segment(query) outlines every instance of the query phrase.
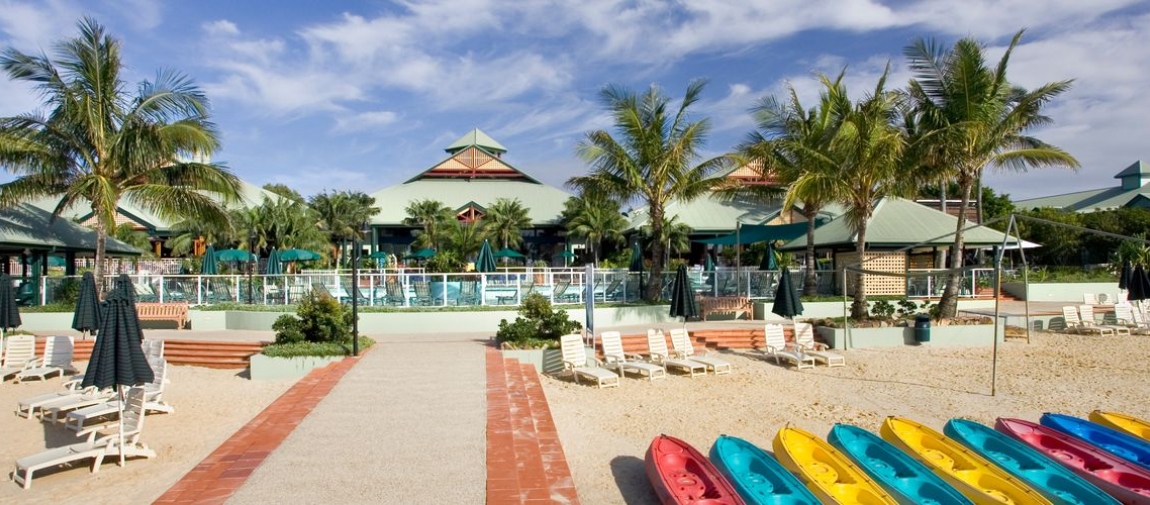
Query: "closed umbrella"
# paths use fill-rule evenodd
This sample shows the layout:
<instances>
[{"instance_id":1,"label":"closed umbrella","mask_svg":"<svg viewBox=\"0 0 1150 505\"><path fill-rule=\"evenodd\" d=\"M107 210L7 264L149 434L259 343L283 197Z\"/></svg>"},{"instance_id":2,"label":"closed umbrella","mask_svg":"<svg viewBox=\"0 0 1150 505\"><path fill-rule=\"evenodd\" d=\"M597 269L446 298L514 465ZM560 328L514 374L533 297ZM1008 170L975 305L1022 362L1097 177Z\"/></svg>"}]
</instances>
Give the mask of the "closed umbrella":
<instances>
[{"instance_id":1,"label":"closed umbrella","mask_svg":"<svg viewBox=\"0 0 1150 505\"><path fill-rule=\"evenodd\" d=\"M1150 279L1147 274L1142 265L1138 264L1133 270L1129 282L1127 297L1129 301L1138 301L1150 298Z\"/></svg>"},{"instance_id":2,"label":"closed umbrella","mask_svg":"<svg viewBox=\"0 0 1150 505\"><path fill-rule=\"evenodd\" d=\"M644 262L641 249L637 240L633 245L632 250L632 254L629 269L630 272L636 272L638 276L639 292L641 293L644 291L643 282Z\"/></svg>"},{"instance_id":3,"label":"closed umbrella","mask_svg":"<svg viewBox=\"0 0 1150 505\"><path fill-rule=\"evenodd\" d=\"M72 328L84 334L94 334L99 327L102 313L100 306L96 284L92 272L85 272L80 282L76 305L72 324Z\"/></svg>"},{"instance_id":4,"label":"closed umbrella","mask_svg":"<svg viewBox=\"0 0 1150 505\"><path fill-rule=\"evenodd\" d=\"M113 284L113 289L121 289L129 298L134 308L134 304L137 303L136 293L134 284L130 278L125 272L118 275Z\"/></svg>"},{"instance_id":5,"label":"closed umbrella","mask_svg":"<svg viewBox=\"0 0 1150 505\"><path fill-rule=\"evenodd\" d=\"M202 260L200 272L203 275L217 275L219 272L215 250L213 245L209 245L206 250L205 254L202 256Z\"/></svg>"},{"instance_id":6,"label":"closed umbrella","mask_svg":"<svg viewBox=\"0 0 1150 505\"><path fill-rule=\"evenodd\" d=\"M690 281L685 264L680 264L677 270L675 278L672 286L670 311L669 315L672 317L683 317L684 329L688 319L698 317L699 313L698 307Z\"/></svg>"},{"instance_id":7,"label":"closed umbrella","mask_svg":"<svg viewBox=\"0 0 1150 505\"><path fill-rule=\"evenodd\" d=\"M769 240L766 244L766 250L762 261L759 268L760 270L773 271L778 269L778 263L772 243Z\"/></svg>"},{"instance_id":8,"label":"closed umbrella","mask_svg":"<svg viewBox=\"0 0 1150 505\"><path fill-rule=\"evenodd\" d=\"M2 339L7 331L18 327L22 324L17 302L16 301L11 277L6 273L0 273L0 339Z\"/></svg>"},{"instance_id":9,"label":"closed umbrella","mask_svg":"<svg viewBox=\"0 0 1150 505\"><path fill-rule=\"evenodd\" d=\"M102 389L116 387L120 397L120 447L123 447L123 410L125 403L122 387L148 383L154 381L154 375L141 347L138 318L132 297L125 293L122 286L117 286L104 297L105 310L98 334L81 386ZM121 450L119 464L124 465L124 456Z\"/></svg>"},{"instance_id":10,"label":"closed umbrella","mask_svg":"<svg viewBox=\"0 0 1150 505\"><path fill-rule=\"evenodd\" d=\"M272 248L269 254L268 260L265 269L265 275L283 275L283 266L276 248Z\"/></svg>"},{"instance_id":11,"label":"closed umbrella","mask_svg":"<svg viewBox=\"0 0 1150 505\"><path fill-rule=\"evenodd\" d=\"M477 256L475 262L475 271L483 273L490 272L495 272L497 268L496 262L488 240L485 239Z\"/></svg>"},{"instance_id":12,"label":"closed umbrella","mask_svg":"<svg viewBox=\"0 0 1150 505\"><path fill-rule=\"evenodd\" d=\"M1130 260L1123 261L1123 262L1118 281L1118 288L1121 290L1129 290L1130 279L1133 273Z\"/></svg>"},{"instance_id":13,"label":"closed umbrella","mask_svg":"<svg viewBox=\"0 0 1150 505\"><path fill-rule=\"evenodd\" d=\"M775 295L774 302L772 306L772 312L785 318L792 319L797 315L801 315L804 309L795 286L791 279L790 271L784 267L781 272L781 275Z\"/></svg>"}]
</instances>

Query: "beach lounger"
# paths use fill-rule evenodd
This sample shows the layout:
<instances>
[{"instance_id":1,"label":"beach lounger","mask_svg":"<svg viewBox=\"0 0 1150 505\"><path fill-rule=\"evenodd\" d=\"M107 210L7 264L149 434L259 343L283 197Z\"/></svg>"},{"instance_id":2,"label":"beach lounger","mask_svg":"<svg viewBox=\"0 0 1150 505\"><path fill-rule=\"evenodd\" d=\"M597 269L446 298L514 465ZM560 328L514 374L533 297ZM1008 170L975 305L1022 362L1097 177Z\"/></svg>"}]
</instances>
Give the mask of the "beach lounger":
<instances>
[{"instance_id":1,"label":"beach lounger","mask_svg":"<svg viewBox=\"0 0 1150 505\"><path fill-rule=\"evenodd\" d=\"M1115 325L1102 324L1098 324L1095 319L1093 306L1089 305L1080 305L1079 310L1081 317L1081 327L1097 327L1106 330L1115 335L1123 333L1130 335L1131 333L1128 327Z\"/></svg>"},{"instance_id":2,"label":"beach lounger","mask_svg":"<svg viewBox=\"0 0 1150 505\"><path fill-rule=\"evenodd\" d=\"M625 376L627 372L633 372L646 377L650 380L666 379L666 371L663 366L641 361L642 357L636 354L628 354L624 352L620 333L616 331L605 331L600 334L604 358L607 366L614 365L618 370L619 376Z\"/></svg>"},{"instance_id":3,"label":"beach lounger","mask_svg":"<svg viewBox=\"0 0 1150 505\"><path fill-rule=\"evenodd\" d=\"M816 361L824 364L829 367L845 366L845 357L838 353L829 350L830 348L824 344L814 340L814 327L809 323L794 322L795 342L800 350L804 355L810 356Z\"/></svg>"},{"instance_id":4,"label":"beach lounger","mask_svg":"<svg viewBox=\"0 0 1150 505\"><path fill-rule=\"evenodd\" d=\"M796 346L788 348L785 337L783 326L775 324L768 324L764 326L765 336L765 346L761 351L766 357L773 358L777 364L781 364L779 360L785 360L795 365L798 370L808 368L812 369L816 367L814 358L803 353L801 349Z\"/></svg>"},{"instance_id":5,"label":"beach lounger","mask_svg":"<svg viewBox=\"0 0 1150 505\"><path fill-rule=\"evenodd\" d=\"M1073 306L1063 306L1062 311L1066 326L1066 331L1083 334L1084 333L1094 333L1104 335L1108 333L1113 334L1112 330L1101 328L1095 325L1088 326L1084 325L1078 314L1078 309Z\"/></svg>"},{"instance_id":6,"label":"beach lounger","mask_svg":"<svg viewBox=\"0 0 1150 505\"><path fill-rule=\"evenodd\" d=\"M1094 293L1083 293L1083 304L1092 305L1098 305L1099 303L1097 298Z\"/></svg>"},{"instance_id":7,"label":"beach lounger","mask_svg":"<svg viewBox=\"0 0 1150 505\"><path fill-rule=\"evenodd\" d=\"M667 346L665 334L660 330L652 329L648 329L647 336L648 357L650 361L663 365L665 369L675 369L684 371L692 378L697 375L705 375L707 371L707 366L694 360L672 358L669 352Z\"/></svg>"},{"instance_id":8,"label":"beach lounger","mask_svg":"<svg viewBox=\"0 0 1150 505\"><path fill-rule=\"evenodd\" d=\"M35 337L31 335L8 336L3 343L3 359L0 365L0 380L5 380L9 377L31 368L35 363Z\"/></svg>"},{"instance_id":9,"label":"beach lounger","mask_svg":"<svg viewBox=\"0 0 1150 505\"><path fill-rule=\"evenodd\" d=\"M109 389L95 391L89 390L78 395L63 397L58 400L45 403L40 406L40 419L55 422L62 418L63 415L73 410L109 401L115 396L115 392Z\"/></svg>"},{"instance_id":10,"label":"beach lounger","mask_svg":"<svg viewBox=\"0 0 1150 505\"><path fill-rule=\"evenodd\" d=\"M23 417L31 419L34 412L46 404L63 400L67 398L74 398L84 394L94 392L92 388L85 389L80 387L83 378L77 378L63 383L63 389L56 392L43 394L18 401L16 412L17 416Z\"/></svg>"},{"instance_id":11,"label":"beach lounger","mask_svg":"<svg viewBox=\"0 0 1150 505\"><path fill-rule=\"evenodd\" d=\"M46 339L43 357L34 361L30 367L17 373L16 382L20 382L34 378L45 381L49 376L56 374L63 376L65 372L70 373L76 373L76 369L72 366L74 346L74 339L70 336L51 336Z\"/></svg>"},{"instance_id":12,"label":"beach lounger","mask_svg":"<svg viewBox=\"0 0 1150 505\"><path fill-rule=\"evenodd\" d=\"M670 329L672 344L675 352L680 358L687 359L704 364L708 370L718 375L731 373L733 370L732 364L727 361L717 357L711 356L705 354L701 355L695 353L692 343L686 329L682 328Z\"/></svg>"},{"instance_id":13,"label":"beach lounger","mask_svg":"<svg viewBox=\"0 0 1150 505\"><path fill-rule=\"evenodd\" d=\"M114 456L154 458L155 452L138 441L142 432L145 417L143 388L131 388L127 394L127 405L124 414L123 430L124 445L120 446L120 425L118 421L109 425L95 426L79 434L88 438L85 442L49 449L43 452L17 460L13 474L13 480L25 488L30 488L33 476L33 472L66 464L91 459L91 472L96 473L105 457ZM113 429L110 433L103 430Z\"/></svg>"},{"instance_id":14,"label":"beach lounger","mask_svg":"<svg viewBox=\"0 0 1150 505\"><path fill-rule=\"evenodd\" d=\"M1150 334L1150 322L1147 321L1142 311L1134 307L1127 305L1120 305L1116 307L1116 316L1121 323L1123 320L1123 316L1128 316L1132 326L1132 333L1142 335ZM1125 306L1124 312L1121 313L1117 312Z\"/></svg>"},{"instance_id":15,"label":"beach lounger","mask_svg":"<svg viewBox=\"0 0 1150 505\"><path fill-rule=\"evenodd\" d=\"M595 383L598 388L611 387L616 387L620 385L619 376L610 370L597 366L588 366L588 359L581 335L574 334L561 336L561 354L565 371L571 371L577 384L582 377Z\"/></svg>"},{"instance_id":16,"label":"beach lounger","mask_svg":"<svg viewBox=\"0 0 1150 505\"><path fill-rule=\"evenodd\" d=\"M87 423L98 420L112 421L119 412L119 400L113 396L106 401L90 405L68 412L64 420L65 429L81 432L87 429ZM156 363L152 363L155 378L152 383L142 386L146 410L153 412L174 413L174 408L163 401L162 397L165 387L168 382L166 361L160 360Z\"/></svg>"}]
</instances>

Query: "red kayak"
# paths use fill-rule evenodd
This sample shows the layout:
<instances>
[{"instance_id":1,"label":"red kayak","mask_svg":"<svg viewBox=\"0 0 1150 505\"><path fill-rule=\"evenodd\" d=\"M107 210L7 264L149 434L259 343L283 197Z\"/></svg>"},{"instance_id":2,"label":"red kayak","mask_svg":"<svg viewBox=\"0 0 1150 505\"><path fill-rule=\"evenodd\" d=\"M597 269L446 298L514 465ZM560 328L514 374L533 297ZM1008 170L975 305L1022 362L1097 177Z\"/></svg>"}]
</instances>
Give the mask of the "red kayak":
<instances>
[{"instance_id":1,"label":"red kayak","mask_svg":"<svg viewBox=\"0 0 1150 505\"><path fill-rule=\"evenodd\" d=\"M995 425L997 430L1023 442L1066 467L1120 501L1127 504L1150 504L1150 473L1145 470L1079 439L1038 424L1018 419L998 418Z\"/></svg>"},{"instance_id":2,"label":"red kayak","mask_svg":"<svg viewBox=\"0 0 1150 505\"><path fill-rule=\"evenodd\" d=\"M665 435L661 435L653 440L646 454L646 468L649 479L664 505L746 505L735 490L706 458L689 444L679 439Z\"/></svg>"}]
</instances>

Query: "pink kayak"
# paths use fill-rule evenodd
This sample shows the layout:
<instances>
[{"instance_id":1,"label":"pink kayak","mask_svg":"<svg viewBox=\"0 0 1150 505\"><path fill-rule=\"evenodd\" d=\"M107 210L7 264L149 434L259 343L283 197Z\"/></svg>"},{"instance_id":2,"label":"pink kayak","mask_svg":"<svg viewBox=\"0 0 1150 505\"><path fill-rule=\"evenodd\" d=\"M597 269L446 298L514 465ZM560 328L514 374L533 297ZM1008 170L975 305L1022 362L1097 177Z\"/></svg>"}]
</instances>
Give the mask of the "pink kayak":
<instances>
[{"instance_id":1,"label":"pink kayak","mask_svg":"<svg viewBox=\"0 0 1150 505\"><path fill-rule=\"evenodd\" d=\"M679 439L665 435L661 435L653 440L646 454L646 468L648 476L661 501L665 505L746 505L737 493L707 458L687 443Z\"/></svg>"}]
</instances>

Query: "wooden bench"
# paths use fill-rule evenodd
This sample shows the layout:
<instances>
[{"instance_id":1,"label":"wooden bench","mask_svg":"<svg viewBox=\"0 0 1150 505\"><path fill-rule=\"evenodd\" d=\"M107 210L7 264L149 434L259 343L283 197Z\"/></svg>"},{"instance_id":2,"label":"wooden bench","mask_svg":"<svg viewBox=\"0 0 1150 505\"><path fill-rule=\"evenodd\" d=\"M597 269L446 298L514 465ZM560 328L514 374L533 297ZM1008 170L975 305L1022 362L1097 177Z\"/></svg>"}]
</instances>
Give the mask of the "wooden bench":
<instances>
[{"instance_id":1,"label":"wooden bench","mask_svg":"<svg viewBox=\"0 0 1150 505\"><path fill-rule=\"evenodd\" d=\"M167 303L145 302L138 302L136 305L137 313L140 320L165 320L176 321L178 329L183 329L188 318L189 312L189 306L187 302Z\"/></svg>"},{"instance_id":2,"label":"wooden bench","mask_svg":"<svg viewBox=\"0 0 1150 505\"><path fill-rule=\"evenodd\" d=\"M734 313L736 320L745 312L749 318L751 316L752 306L749 298L742 296L722 296L718 297L702 297L700 301L700 318L705 321L708 315L715 312L724 313Z\"/></svg>"}]
</instances>

